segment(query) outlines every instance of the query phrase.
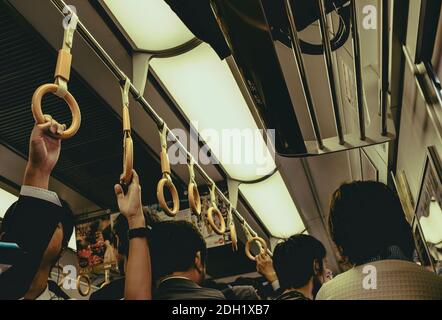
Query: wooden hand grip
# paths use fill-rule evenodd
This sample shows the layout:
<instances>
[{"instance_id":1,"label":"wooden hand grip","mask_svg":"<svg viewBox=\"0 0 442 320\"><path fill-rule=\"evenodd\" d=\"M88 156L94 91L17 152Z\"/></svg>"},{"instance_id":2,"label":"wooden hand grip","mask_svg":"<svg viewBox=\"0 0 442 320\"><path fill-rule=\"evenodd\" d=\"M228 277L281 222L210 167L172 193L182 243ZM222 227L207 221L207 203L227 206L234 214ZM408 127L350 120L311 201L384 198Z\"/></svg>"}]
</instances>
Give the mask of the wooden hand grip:
<instances>
[{"instance_id":1,"label":"wooden hand grip","mask_svg":"<svg viewBox=\"0 0 442 320\"><path fill-rule=\"evenodd\" d=\"M199 192L197 187L194 183L190 182L188 188L188 192L189 206L191 210L194 214L199 215L201 214L201 201Z\"/></svg>"},{"instance_id":2,"label":"wooden hand grip","mask_svg":"<svg viewBox=\"0 0 442 320\"><path fill-rule=\"evenodd\" d=\"M60 49L58 55L56 68L54 76L56 78L61 78L65 80L65 81L69 81L70 77L71 68L72 60L72 55L67 51L63 49Z\"/></svg>"},{"instance_id":3,"label":"wooden hand grip","mask_svg":"<svg viewBox=\"0 0 442 320\"><path fill-rule=\"evenodd\" d=\"M133 172L133 141L131 137L130 136L125 138L124 146L123 161L123 173L120 181L126 185L128 185L131 183Z\"/></svg>"},{"instance_id":4,"label":"wooden hand grip","mask_svg":"<svg viewBox=\"0 0 442 320\"><path fill-rule=\"evenodd\" d=\"M89 277L89 276L82 274L84 275L79 275L77 278L77 289L80 295L84 297L88 296L90 294L91 290L91 281ZM87 287L86 291L83 291L81 288L81 279L83 279L85 280L88 287Z\"/></svg>"},{"instance_id":5,"label":"wooden hand grip","mask_svg":"<svg viewBox=\"0 0 442 320\"><path fill-rule=\"evenodd\" d=\"M238 251L238 240L237 236L236 227L234 223L232 222L230 225L230 235L232 243L232 250L234 251Z\"/></svg>"},{"instance_id":6,"label":"wooden hand grip","mask_svg":"<svg viewBox=\"0 0 442 320\"><path fill-rule=\"evenodd\" d=\"M39 87L34 93L32 99L32 104L31 106L35 121L39 124L42 124L46 122L46 120L43 114L41 104L43 96L49 93L55 93L58 89L58 84L46 84ZM72 137L76 134L80 127L81 121L81 115L80 110L78 104L73 96L69 92L63 97L70 109L72 114L72 123L70 127L59 135L60 139L67 139Z\"/></svg>"},{"instance_id":7,"label":"wooden hand grip","mask_svg":"<svg viewBox=\"0 0 442 320\"><path fill-rule=\"evenodd\" d=\"M263 251L267 251L267 244L264 239L263 239L259 237L253 237L252 239L248 240L245 247L245 251L246 255L250 260L255 261L256 261L256 257L253 255L252 254L250 250L251 250L251 244L256 241L257 242L259 242L262 246Z\"/></svg>"},{"instance_id":8,"label":"wooden hand grip","mask_svg":"<svg viewBox=\"0 0 442 320\"><path fill-rule=\"evenodd\" d=\"M226 231L226 226L223 215L222 214L218 209L212 206L213 207L210 207L207 213L207 219L209 223L215 232L216 233L220 235L223 235ZM217 215L219 220L220 220L220 227L217 226L214 220L213 214L215 214Z\"/></svg>"},{"instance_id":9,"label":"wooden hand grip","mask_svg":"<svg viewBox=\"0 0 442 320\"><path fill-rule=\"evenodd\" d=\"M171 180L167 178L162 178L159 182L157 186L157 198L159 202L160 206L168 216L173 217L178 213L179 209L179 205L180 205L178 192L175 186ZM169 190L172 196L173 204L173 208L169 208L166 201L164 193L164 189L166 186Z\"/></svg>"},{"instance_id":10,"label":"wooden hand grip","mask_svg":"<svg viewBox=\"0 0 442 320\"><path fill-rule=\"evenodd\" d=\"M171 173L170 165L168 155L166 150L162 150L160 154L161 165L161 169L163 174L166 173L170 175Z\"/></svg>"}]
</instances>

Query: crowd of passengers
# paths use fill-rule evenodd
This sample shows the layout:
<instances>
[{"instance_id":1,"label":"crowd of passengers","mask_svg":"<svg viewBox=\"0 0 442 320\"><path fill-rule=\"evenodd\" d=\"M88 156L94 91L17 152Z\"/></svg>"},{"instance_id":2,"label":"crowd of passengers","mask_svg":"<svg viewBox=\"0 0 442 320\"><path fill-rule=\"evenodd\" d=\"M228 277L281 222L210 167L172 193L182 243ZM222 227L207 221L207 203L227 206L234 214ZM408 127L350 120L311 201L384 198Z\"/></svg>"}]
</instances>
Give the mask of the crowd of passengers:
<instances>
[{"instance_id":1,"label":"crowd of passengers","mask_svg":"<svg viewBox=\"0 0 442 320\"><path fill-rule=\"evenodd\" d=\"M115 224L120 273L124 276L92 294L91 299L200 300L254 300L262 299L291 300L376 299L442 299L442 278L413 262L415 246L411 228L406 219L397 195L386 186L376 182L355 182L341 185L333 194L328 215L328 230L347 270L334 277L330 276L326 260L326 249L320 241L309 235L294 235L275 246L272 258L266 253L260 253L256 258L256 269L266 280L272 293L266 294L250 281L238 281L232 285L225 285L206 280L207 249L205 241L196 227L189 223L181 221L160 222L143 212L141 200L141 188L138 176L134 170L131 184L125 190L119 183L115 187L115 194L121 214ZM22 260L0 275L0 299L19 299L40 300L63 299L70 298L49 280L51 271L66 248L74 227L74 215L68 204L48 189L50 176L60 156L61 144L58 134L62 128L49 118L45 124L35 125L30 138L29 155L19 199L6 212L0 231L0 241L16 243L27 253ZM367 285L367 265L375 278Z\"/></svg>"}]
</instances>

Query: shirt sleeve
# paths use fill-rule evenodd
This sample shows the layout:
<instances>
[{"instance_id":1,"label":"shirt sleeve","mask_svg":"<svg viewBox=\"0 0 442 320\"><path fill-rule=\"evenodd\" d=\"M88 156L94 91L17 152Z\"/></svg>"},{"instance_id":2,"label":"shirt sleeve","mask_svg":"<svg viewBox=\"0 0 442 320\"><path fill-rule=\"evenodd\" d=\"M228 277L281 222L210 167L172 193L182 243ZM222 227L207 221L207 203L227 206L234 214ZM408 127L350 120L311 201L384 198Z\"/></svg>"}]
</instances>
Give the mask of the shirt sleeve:
<instances>
[{"instance_id":1,"label":"shirt sleeve","mask_svg":"<svg viewBox=\"0 0 442 320\"><path fill-rule=\"evenodd\" d=\"M47 201L52 203L58 206L62 207L62 206L57 194L55 192L40 188L31 186L25 186L25 185L21 187L21 192L19 193L23 196L31 197Z\"/></svg>"},{"instance_id":2,"label":"shirt sleeve","mask_svg":"<svg viewBox=\"0 0 442 320\"><path fill-rule=\"evenodd\" d=\"M271 285L273 289L275 292L279 290L280 289L280 285L279 280L275 280L275 281L271 283Z\"/></svg>"}]
</instances>

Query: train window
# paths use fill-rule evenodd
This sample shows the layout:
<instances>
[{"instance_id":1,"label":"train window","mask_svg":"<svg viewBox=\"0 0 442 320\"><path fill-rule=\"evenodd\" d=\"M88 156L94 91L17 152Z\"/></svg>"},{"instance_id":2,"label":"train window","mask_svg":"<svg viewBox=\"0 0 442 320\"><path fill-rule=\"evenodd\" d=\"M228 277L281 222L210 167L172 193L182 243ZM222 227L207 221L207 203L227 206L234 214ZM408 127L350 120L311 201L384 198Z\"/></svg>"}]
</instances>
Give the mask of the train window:
<instances>
[{"instance_id":1,"label":"train window","mask_svg":"<svg viewBox=\"0 0 442 320\"><path fill-rule=\"evenodd\" d=\"M3 218L8 208L18 199L17 196L16 196L5 190L0 188L0 218Z\"/></svg>"},{"instance_id":2,"label":"train window","mask_svg":"<svg viewBox=\"0 0 442 320\"><path fill-rule=\"evenodd\" d=\"M433 53L432 59L432 63L434 70L437 75L439 79L442 79L442 11L441 9L436 37L436 41Z\"/></svg>"},{"instance_id":3,"label":"train window","mask_svg":"<svg viewBox=\"0 0 442 320\"><path fill-rule=\"evenodd\" d=\"M68 246L71 249L75 251L76 251L76 244L75 233L73 233L69 241Z\"/></svg>"}]
</instances>

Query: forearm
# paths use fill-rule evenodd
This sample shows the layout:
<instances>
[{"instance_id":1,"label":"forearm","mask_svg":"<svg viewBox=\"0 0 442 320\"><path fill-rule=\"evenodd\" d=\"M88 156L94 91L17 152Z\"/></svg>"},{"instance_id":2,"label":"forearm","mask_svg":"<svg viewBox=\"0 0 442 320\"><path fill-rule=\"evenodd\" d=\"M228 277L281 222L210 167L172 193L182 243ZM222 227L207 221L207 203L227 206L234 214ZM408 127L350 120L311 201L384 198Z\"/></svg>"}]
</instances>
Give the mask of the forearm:
<instances>
[{"instance_id":1,"label":"forearm","mask_svg":"<svg viewBox=\"0 0 442 320\"><path fill-rule=\"evenodd\" d=\"M146 238L135 238L130 240L129 245L129 253L126 267L125 296L125 300L152 300L152 295L151 291L152 285L152 281L151 262L148 242ZM137 221L128 222L130 229L140 228L145 227L144 218Z\"/></svg>"},{"instance_id":2,"label":"forearm","mask_svg":"<svg viewBox=\"0 0 442 320\"><path fill-rule=\"evenodd\" d=\"M44 189L48 190L49 186L49 182L50 172L46 172L33 167L30 163L28 163L25 172L23 181L23 185L36 187Z\"/></svg>"}]
</instances>

